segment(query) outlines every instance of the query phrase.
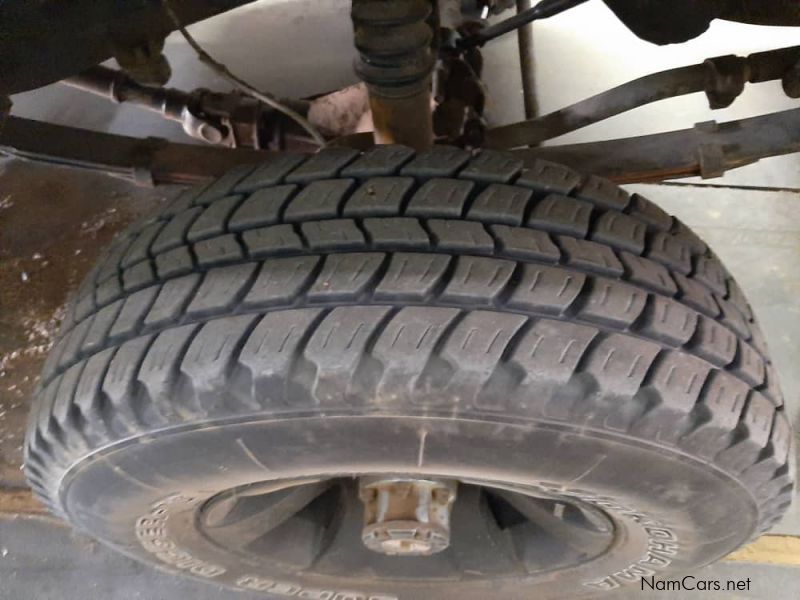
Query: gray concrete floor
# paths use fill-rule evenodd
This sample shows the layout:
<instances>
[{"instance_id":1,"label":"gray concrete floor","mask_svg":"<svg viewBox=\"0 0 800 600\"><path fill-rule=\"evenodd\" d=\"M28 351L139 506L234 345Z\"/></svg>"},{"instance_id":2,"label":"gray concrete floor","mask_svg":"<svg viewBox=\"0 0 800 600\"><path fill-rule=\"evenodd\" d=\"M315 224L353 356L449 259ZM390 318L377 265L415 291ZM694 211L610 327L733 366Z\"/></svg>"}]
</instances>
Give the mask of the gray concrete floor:
<instances>
[{"instance_id":1,"label":"gray concrete floor","mask_svg":"<svg viewBox=\"0 0 800 600\"><path fill-rule=\"evenodd\" d=\"M0 162L0 486L24 486L19 468L22 430L30 394L66 297L113 234L175 192L167 189L143 190L112 178L4 160ZM796 191L748 190L740 186L800 188L800 157L795 155L764 161L716 180L683 182L693 185L652 185L631 187L680 217L708 241L738 279L762 322L795 423L800 419L800 304L800 222L797 217L800 197ZM542 111L549 111L645 73L729 53L743 54L796 43L797 31L715 23L707 34L687 45L658 48L637 40L598 2L589 3L562 17L535 25L537 92ZM281 95L300 96L326 92L356 81L351 68L353 54L348 0L264 0L191 28L212 53L259 86ZM42 517L0 518L0 599L145 598L247 598L162 575L117 556ZM711 113L699 94L639 109L556 140L576 142L681 128L710 119L722 121L796 106L773 83L750 87L732 108ZM115 106L58 85L14 97L16 115L138 136L154 135L186 141L177 126L132 108ZM490 119L497 124L522 119L522 101L514 35L488 46L485 55ZM706 571L715 578L751 576L755 582L751 591L737 596L702 594L704 598L792 598L800 587L797 569L720 563ZM186 89L199 85L225 90L226 86L199 64L179 37L171 36L166 47L176 74L170 84ZM799 503L776 531L800 535ZM678 594L635 592L630 598L681 598Z\"/></svg>"}]
</instances>

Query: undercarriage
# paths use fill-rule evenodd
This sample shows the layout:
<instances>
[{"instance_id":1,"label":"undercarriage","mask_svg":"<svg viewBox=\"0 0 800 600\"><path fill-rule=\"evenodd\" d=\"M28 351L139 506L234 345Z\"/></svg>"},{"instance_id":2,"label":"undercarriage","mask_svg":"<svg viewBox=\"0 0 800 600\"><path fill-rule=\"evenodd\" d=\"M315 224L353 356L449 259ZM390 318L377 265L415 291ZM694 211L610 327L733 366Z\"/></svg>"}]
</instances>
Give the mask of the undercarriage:
<instances>
[{"instance_id":1,"label":"undercarriage","mask_svg":"<svg viewBox=\"0 0 800 600\"><path fill-rule=\"evenodd\" d=\"M189 147L154 139L138 140L34 122L9 115L11 103L6 97L0 146L6 154L109 172L149 184L198 182L217 176L235 164L246 164L277 151L305 152L323 144L365 149L376 143L403 143L419 150L437 144L510 150L528 164L537 159L555 160L619 182L655 181L697 175L708 178L767 157L797 152L795 109L729 123L703 122L681 131L578 145L541 145L551 139L647 104L682 95L704 93L710 109L728 108L749 84L778 80L788 98L800 97L800 47L781 48L744 57L714 56L701 63L654 73L546 115L527 114L528 120L494 128L483 116L489 91L481 80L481 47L502 35L518 30L521 44L531 23L583 4L577 1L546 1L506 19L509 3L443 2L434 7L426 0L396 2L357 0L353 3L354 42L360 57L354 68L364 84L313 98L273 100L250 87L196 45L198 58L231 82L235 89L228 93L162 87L171 74L169 64L162 52L164 37L173 29L182 29L192 22L242 3L183 3L172 0L162 5L150 1L104 13L101 3L69 10L66 18L95 14L105 29L115 32L115 45L99 36L84 44L74 39L68 52L50 50L33 32L44 16L39 5L6 3L3 10L13 15L3 21L12 27L2 35L0 94L18 92L65 75L63 83L120 103L132 103L180 124L187 135L217 148ZM680 42L703 32L714 18L793 26L797 17L793 2L763 4L750 2L665 3L651 0L633 3L608 3L617 15L642 38L660 43ZM78 66L104 59L110 51L117 59L120 69L97 65L74 74ZM14 57L35 46L38 56L53 55L38 66ZM522 81L528 81L529 61L521 60ZM61 29L46 38L47 45L60 41ZM533 89L523 89L527 109ZM660 37L648 35L657 20ZM486 16L503 15L487 26ZM147 36L136 29L148 26Z\"/></svg>"},{"instance_id":2,"label":"undercarriage","mask_svg":"<svg viewBox=\"0 0 800 600\"><path fill-rule=\"evenodd\" d=\"M163 569L269 597L376 600L587 597L713 563L773 527L789 507L794 489L793 434L764 337L742 290L711 248L677 218L619 185L695 177L714 178L761 159L800 152L800 107L731 121L690 123L678 130L568 144L558 138L656 102L684 96L715 111L731 107L749 86L771 85L788 99L800 99L800 46L716 57L642 76L546 114L538 114L533 79L532 24L579 9L588 0L353 0L349 5L358 83L312 96L287 99L252 84L193 35L190 25L248 3L241 0L4 1L0 12L0 153L21 159L104 173L146 186L190 186L116 237L74 295L35 393L25 449L25 472L33 492L54 514L122 552ZM701 35L717 19L760 25L800 26L798 2L604 0L611 12L645 43L676 44ZM138 108L172 123L185 141L113 134L16 116L11 96L56 82L86 95ZM501 125L488 115L493 91L486 83L485 48L517 35L523 120ZM229 91L176 88L164 40L175 32Z\"/></svg>"}]
</instances>

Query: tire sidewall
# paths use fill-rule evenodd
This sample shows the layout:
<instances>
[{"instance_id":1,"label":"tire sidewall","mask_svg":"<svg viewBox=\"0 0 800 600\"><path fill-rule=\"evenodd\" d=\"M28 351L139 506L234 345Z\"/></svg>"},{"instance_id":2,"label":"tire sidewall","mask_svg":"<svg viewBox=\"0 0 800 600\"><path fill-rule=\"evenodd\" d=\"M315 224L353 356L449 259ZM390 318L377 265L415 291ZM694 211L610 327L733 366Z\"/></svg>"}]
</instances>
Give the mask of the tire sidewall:
<instances>
[{"instance_id":1,"label":"tire sidewall","mask_svg":"<svg viewBox=\"0 0 800 600\"><path fill-rule=\"evenodd\" d=\"M537 419L525 420L475 412L439 414L406 410L368 414L308 412L211 421L156 432L99 449L67 470L60 485L61 508L77 527L132 557L172 571L242 590L261 591L269 598L299 597L326 600L460 599L578 597L637 583L640 577L661 577L712 562L746 541L755 530L758 513L753 497L734 478L698 459L626 436ZM522 486L594 505L612 518L619 531L608 553L586 565L520 580L480 581L446 587L409 582L366 580L282 572L273 565L251 564L218 548L195 530L195 515L205 501L224 490L261 481L323 476L347 476L386 472L426 474Z\"/></svg>"}]
</instances>

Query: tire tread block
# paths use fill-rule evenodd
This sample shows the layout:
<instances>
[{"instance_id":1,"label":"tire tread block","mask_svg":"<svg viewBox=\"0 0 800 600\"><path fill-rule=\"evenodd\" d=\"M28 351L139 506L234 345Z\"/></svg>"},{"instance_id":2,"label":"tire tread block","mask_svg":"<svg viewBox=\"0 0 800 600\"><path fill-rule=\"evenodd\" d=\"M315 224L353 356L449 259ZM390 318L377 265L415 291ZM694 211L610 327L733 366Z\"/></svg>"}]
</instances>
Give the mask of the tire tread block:
<instances>
[{"instance_id":1,"label":"tire tread block","mask_svg":"<svg viewBox=\"0 0 800 600\"><path fill-rule=\"evenodd\" d=\"M28 433L29 477L34 491L58 512L58 483L67 469L93 448L202 419L283 410L339 410L365 406L387 408L447 406L451 410L502 411L504 418L545 418L630 436L710 462L742 481L759 504L761 532L785 511L791 488L791 432L765 343L742 292L712 252L686 226L635 194L631 198L612 184L585 179L566 168L540 162L517 173L518 165L499 156L439 148L414 159L410 150L382 147L361 158L351 150L326 150L312 158L277 156L265 167L246 168L180 195L159 213L140 222L118 238L82 284L47 364ZM559 212L573 206L584 207L561 223L571 234L553 231ZM427 207L416 217L412 200L425 187ZM334 199L320 197L320 188L342 186ZM540 211L547 223L529 223Z\"/></svg>"}]
</instances>

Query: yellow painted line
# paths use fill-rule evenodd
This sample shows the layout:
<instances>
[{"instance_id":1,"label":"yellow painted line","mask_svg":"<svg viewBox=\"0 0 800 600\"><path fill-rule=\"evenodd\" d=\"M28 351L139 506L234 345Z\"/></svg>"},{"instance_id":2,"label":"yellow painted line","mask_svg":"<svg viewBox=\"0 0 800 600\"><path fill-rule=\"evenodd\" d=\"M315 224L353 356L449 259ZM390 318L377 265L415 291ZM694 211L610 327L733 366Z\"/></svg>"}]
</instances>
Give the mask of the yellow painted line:
<instances>
[{"instance_id":1,"label":"yellow painted line","mask_svg":"<svg viewBox=\"0 0 800 600\"><path fill-rule=\"evenodd\" d=\"M0 514L48 514L47 509L34 498L32 492L26 489L10 490L0 489Z\"/></svg>"},{"instance_id":2,"label":"yellow painted line","mask_svg":"<svg viewBox=\"0 0 800 600\"><path fill-rule=\"evenodd\" d=\"M728 555L724 560L728 561L749 563L800 567L800 537L785 535L765 535L748 545Z\"/></svg>"}]
</instances>

